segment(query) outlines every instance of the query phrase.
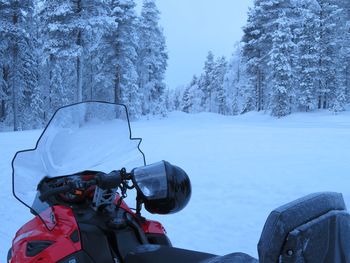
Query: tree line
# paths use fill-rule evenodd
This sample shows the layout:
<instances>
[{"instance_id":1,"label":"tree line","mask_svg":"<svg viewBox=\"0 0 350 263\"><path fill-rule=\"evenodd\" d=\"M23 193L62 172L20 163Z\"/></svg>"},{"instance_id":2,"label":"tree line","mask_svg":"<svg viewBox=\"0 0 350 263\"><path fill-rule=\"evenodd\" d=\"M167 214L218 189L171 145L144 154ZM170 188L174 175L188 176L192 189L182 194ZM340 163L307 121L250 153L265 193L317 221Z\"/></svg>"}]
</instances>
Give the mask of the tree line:
<instances>
[{"instance_id":1,"label":"tree line","mask_svg":"<svg viewBox=\"0 0 350 263\"><path fill-rule=\"evenodd\" d=\"M198 77L194 76L191 82L183 88L167 92L168 108L190 112L210 111L225 114L240 114L252 111L261 111L270 112L273 116L282 117L294 112L300 111L307 112L319 109L327 109L333 112L344 111L350 102L350 0L254 0L254 6L249 10L247 23L243 29L244 34L241 42L236 45L234 53L230 59L224 57L214 58L213 52L208 53L202 74Z\"/></svg>"},{"instance_id":2,"label":"tree line","mask_svg":"<svg viewBox=\"0 0 350 263\"><path fill-rule=\"evenodd\" d=\"M57 108L71 103L89 100L99 100L126 104L133 119L145 114L165 114L165 88L164 77L168 58L164 34L159 24L160 14L154 0L144 0L140 15L136 14L134 0L66 0L44 1L0 0L0 129L9 129L18 130L40 128L47 122Z\"/></svg>"}]
</instances>

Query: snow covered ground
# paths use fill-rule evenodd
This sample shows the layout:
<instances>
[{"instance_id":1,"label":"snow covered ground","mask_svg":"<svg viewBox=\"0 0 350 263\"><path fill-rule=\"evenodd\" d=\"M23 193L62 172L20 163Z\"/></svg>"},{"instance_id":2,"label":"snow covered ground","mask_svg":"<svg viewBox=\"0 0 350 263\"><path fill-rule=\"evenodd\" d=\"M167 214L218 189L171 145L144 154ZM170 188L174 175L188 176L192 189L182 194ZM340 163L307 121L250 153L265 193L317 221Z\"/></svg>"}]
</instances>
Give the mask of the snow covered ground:
<instances>
[{"instance_id":1,"label":"snow covered ground","mask_svg":"<svg viewBox=\"0 0 350 263\"><path fill-rule=\"evenodd\" d=\"M295 114L280 120L262 114L252 113L236 117L229 117L204 113L195 115L173 112L168 118L160 119L141 120L132 124L133 135L143 137L142 148L146 154L147 163L159 161L164 159L183 168L189 174L192 181L193 192L190 204L182 211L174 215L148 217L161 221L167 229L170 238L175 246L219 254L225 254L235 251L242 251L257 256L256 247L264 222L271 210L287 202L312 192L323 191L335 191L343 193L348 206L350 206L350 112L334 116L327 112L320 112L304 114ZM17 150L33 147L41 131L27 131L12 133L0 133L0 261L3 262L16 230L31 217L30 213L11 196L11 159Z\"/></svg>"}]
</instances>

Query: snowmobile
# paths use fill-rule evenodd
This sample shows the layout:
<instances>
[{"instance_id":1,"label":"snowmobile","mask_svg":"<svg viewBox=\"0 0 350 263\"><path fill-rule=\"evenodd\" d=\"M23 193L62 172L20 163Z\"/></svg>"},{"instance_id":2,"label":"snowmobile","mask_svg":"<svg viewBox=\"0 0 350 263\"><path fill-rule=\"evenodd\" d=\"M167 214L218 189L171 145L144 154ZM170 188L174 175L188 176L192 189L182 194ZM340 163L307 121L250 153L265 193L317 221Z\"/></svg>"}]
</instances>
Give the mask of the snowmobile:
<instances>
[{"instance_id":1,"label":"snowmobile","mask_svg":"<svg viewBox=\"0 0 350 263\"><path fill-rule=\"evenodd\" d=\"M18 230L8 253L7 261L13 263L118 263L217 263L221 262L244 263L302 263L350 263L350 218L341 194L328 192L312 194L276 209L268 217L258 245L259 260L243 253L235 253L223 256L173 247L161 223L147 219L140 214L143 207L151 214L169 214L178 212L186 206L191 196L191 185L189 177L184 170L165 161L146 165L145 156L140 149L141 139L132 137L127 108L123 105L93 101L71 105L61 108L55 113L37 142L35 149L17 152L12 162L13 174L13 194L18 201L29 208L35 217ZM135 209L129 204L127 200L134 200Z\"/></svg>"}]
</instances>

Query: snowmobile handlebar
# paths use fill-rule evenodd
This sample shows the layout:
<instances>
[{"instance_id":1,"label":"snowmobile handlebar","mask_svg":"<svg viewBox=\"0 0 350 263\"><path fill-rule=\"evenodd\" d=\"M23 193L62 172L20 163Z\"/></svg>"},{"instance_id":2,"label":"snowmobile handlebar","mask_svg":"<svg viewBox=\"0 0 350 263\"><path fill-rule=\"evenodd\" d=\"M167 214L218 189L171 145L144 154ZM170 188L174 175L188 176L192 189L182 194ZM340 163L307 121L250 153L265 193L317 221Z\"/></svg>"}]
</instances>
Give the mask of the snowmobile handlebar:
<instances>
[{"instance_id":1,"label":"snowmobile handlebar","mask_svg":"<svg viewBox=\"0 0 350 263\"><path fill-rule=\"evenodd\" d=\"M121 184L123 180L121 171L113 171L108 174L102 173L98 173L96 176L96 185L102 189L104 190L116 188Z\"/></svg>"},{"instance_id":2,"label":"snowmobile handlebar","mask_svg":"<svg viewBox=\"0 0 350 263\"><path fill-rule=\"evenodd\" d=\"M122 182L131 179L129 174L125 172L125 168L121 170L113 171L107 174L102 172L97 173L93 178L87 181L83 181L78 175L78 177L70 178L70 176L66 176L52 181L51 180L41 183L40 191L41 193L39 197L41 201L47 201L51 196L59 194L63 194L69 192L73 192L79 190L86 190L92 186L97 186L104 190L116 188L120 186Z\"/></svg>"},{"instance_id":3,"label":"snowmobile handlebar","mask_svg":"<svg viewBox=\"0 0 350 263\"><path fill-rule=\"evenodd\" d=\"M69 185L65 185L63 186L54 188L46 190L46 191L41 193L40 195L40 199L41 201L45 201L49 199L48 198L54 195L67 192L72 190L72 187Z\"/></svg>"}]
</instances>

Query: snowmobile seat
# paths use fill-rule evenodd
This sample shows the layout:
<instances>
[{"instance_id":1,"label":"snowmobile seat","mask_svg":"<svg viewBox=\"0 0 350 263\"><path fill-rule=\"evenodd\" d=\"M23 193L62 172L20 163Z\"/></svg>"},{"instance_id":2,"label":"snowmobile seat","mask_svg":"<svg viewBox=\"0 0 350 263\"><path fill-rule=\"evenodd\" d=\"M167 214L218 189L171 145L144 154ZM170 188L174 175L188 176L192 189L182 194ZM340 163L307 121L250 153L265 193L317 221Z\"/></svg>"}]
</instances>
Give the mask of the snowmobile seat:
<instances>
[{"instance_id":1,"label":"snowmobile seat","mask_svg":"<svg viewBox=\"0 0 350 263\"><path fill-rule=\"evenodd\" d=\"M284 263L304 262L313 263L350 263L350 251L349 247L350 241L350 216L347 212L334 210L301 226L290 232L283 247L281 255L281 262Z\"/></svg>"},{"instance_id":2,"label":"snowmobile seat","mask_svg":"<svg viewBox=\"0 0 350 263\"><path fill-rule=\"evenodd\" d=\"M200 263L230 263L259 263L258 260L244 253L240 253L240 252L238 253L233 253L228 255L215 257L202 262Z\"/></svg>"},{"instance_id":3,"label":"snowmobile seat","mask_svg":"<svg viewBox=\"0 0 350 263\"><path fill-rule=\"evenodd\" d=\"M139 246L132 251L126 256L125 261L127 263L154 263L158 262L177 263L195 263L204 261L211 258L215 257L215 255L182 249L166 246L154 245L150 245L146 244L148 245L143 245Z\"/></svg>"},{"instance_id":4,"label":"snowmobile seat","mask_svg":"<svg viewBox=\"0 0 350 263\"><path fill-rule=\"evenodd\" d=\"M211 254L194 251L186 250L172 247L155 245L141 245L127 255L125 259L125 263L156 263L160 262L173 263L218 263L222 262L241 263L258 263L257 260L245 254L241 253L236 253L221 257Z\"/></svg>"},{"instance_id":5,"label":"snowmobile seat","mask_svg":"<svg viewBox=\"0 0 350 263\"><path fill-rule=\"evenodd\" d=\"M312 194L287 204L272 211L266 222L258 244L259 262L262 263L277 263L275 262L288 263L304 262L313 263L350 263L350 251L348 247L350 243L350 217L347 211L342 194L325 192L321 193Z\"/></svg>"}]
</instances>

